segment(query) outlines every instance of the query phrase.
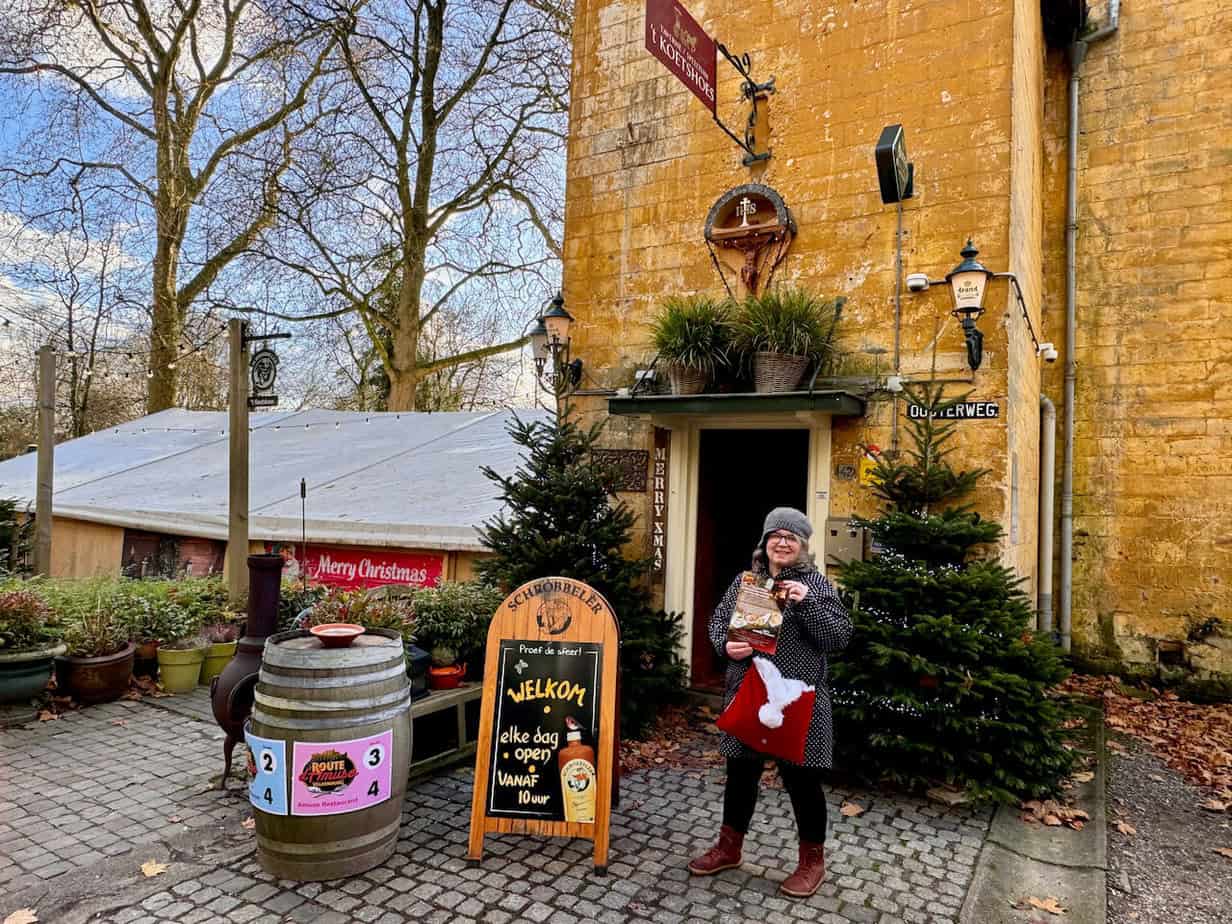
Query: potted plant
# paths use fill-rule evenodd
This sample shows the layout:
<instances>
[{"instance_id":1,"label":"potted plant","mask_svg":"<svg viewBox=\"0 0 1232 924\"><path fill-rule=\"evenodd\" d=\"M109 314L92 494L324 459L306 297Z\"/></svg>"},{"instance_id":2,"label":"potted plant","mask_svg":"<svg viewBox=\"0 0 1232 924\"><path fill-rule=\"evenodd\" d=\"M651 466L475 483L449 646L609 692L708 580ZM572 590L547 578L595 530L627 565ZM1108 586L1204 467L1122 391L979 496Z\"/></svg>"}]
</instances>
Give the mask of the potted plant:
<instances>
[{"instance_id":1,"label":"potted plant","mask_svg":"<svg viewBox=\"0 0 1232 924\"><path fill-rule=\"evenodd\" d=\"M835 352L841 305L838 301L821 298L803 288L773 288L757 296L751 295L742 302L733 322L735 345L746 361L751 361L755 390L759 393L791 391L798 387L811 363L825 364L831 361Z\"/></svg>"},{"instance_id":2,"label":"potted plant","mask_svg":"<svg viewBox=\"0 0 1232 924\"><path fill-rule=\"evenodd\" d=\"M703 295L686 297L669 297L662 302L660 309L651 322L652 342L661 360L666 363L674 394L700 394L718 370L728 365L731 339L729 303Z\"/></svg>"},{"instance_id":3,"label":"potted plant","mask_svg":"<svg viewBox=\"0 0 1232 924\"><path fill-rule=\"evenodd\" d=\"M222 622L206 625L204 632L208 645L205 651L204 660L200 675L200 684L208 686L214 677L219 676L236 653L241 627L235 622Z\"/></svg>"},{"instance_id":4,"label":"potted plant","mask_svg":"<svg viewBox=\"0 0 1232 924\"><path fill-rule=\"evenodd\" d=\"M99 596L94 607L81 613L66 626L64 638L67 653L56 658L55 669L57 687L61 692L73 696L83 706L115 700L127 690L132 676L135 647L128 639L128 626L119 616L111 601Z\"/></svg>"},{"instance_id":5,"label":"potted plant","mask_svg":"<svg viewBox=\"0 0 1232 924\"><path fill-rule=\"evenodd\" d=\"M0 704L28 703L42 694L51 675L54 658L67 650L61 642L61 630L56 617L41 597L29 589L11 589L0 592Z\"/></svg>"},{"instance_id":6,"label":"potted plant","mask_svg":"<svg viewBox=\"0 0 1232 924\"><path fill-rule=\"evenodd\" d=\"M481 662L489 621L503 598L498 590L478 581L442 582L435 587L419 589L414 596L416 629L424 647L430 651L432 663L428 674L429 685L436 690L456 687L467 675L467 664L460 661L464 655L477 656Z\"/></svg>"},{"instance_id":7,"label":"potted plant","mask_svg":"<svg viewBox=\"0 0 1232 924\"><path fill-rule=\"evenodd\" d=\"M127 618L129 629L129 638L135 646L134 673L139 676L155 677L158 672L157 652L163 632L159 622L161 608L147 597L122 593L123 600L117 603Z\"/></svg>"},{"instance_id":8,"label":"potted plant","mask_svg":"<svg viewBox=\"0 0 1232 924\"><path fill-rule=\"evenodd\" d=\"M168 601L161 605L159 619L161 637L157 655L159 668L160 684L165 691L173 693L190 693L198 684L205 656L207 642L200 632L200 623L188 609Z\"/></svg>"},{"instance_id":9,"label":"potted plant","mask_svg":"<svg viewBox=\"0 0 1232 924\"><path fill-rule=\"evenodd\" d=\"M330 588L323 597L305 610L299 623L299 627L305 629L329 623L349 623L361 625L366 629L380 628L393 630L401 634L407 648L414 639L417 628L413 605L409 597L384 593L385 588L379 588L373 591Z\"/></svg>"}]
</instances>

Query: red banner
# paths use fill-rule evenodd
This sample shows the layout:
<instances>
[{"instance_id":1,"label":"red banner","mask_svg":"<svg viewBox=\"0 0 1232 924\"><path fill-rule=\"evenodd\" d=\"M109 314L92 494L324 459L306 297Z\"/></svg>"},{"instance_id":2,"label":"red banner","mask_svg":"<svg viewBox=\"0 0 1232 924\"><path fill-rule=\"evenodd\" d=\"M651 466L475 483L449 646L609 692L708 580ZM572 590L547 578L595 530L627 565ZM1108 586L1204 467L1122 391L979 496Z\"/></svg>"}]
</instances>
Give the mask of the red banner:
<instances>
[{"instance_id":1,"label":"red banner","mask_svg":"<svg viewBox=\"0 0 1232 924\"><path fill-rule=\"evenodd\" d=\"M713 113L716 107L716 50L715 43L677 0L647 0L646 15L646 48L688 87Z\"/></svg>"},{"instance_id":2,"label":"red banner","mask_svg":"<svg viewBox=\"0 0 1232 924\"><path fill-rule=\"evenodd\" d=\"M299 561L300 545L291 543L267 543L267 550L281 554L286 562L283 572L284 579L299 579L302 568L309 580L322 584L350 589L373 587L391 584L406 584L416 586L436 586L443 574L443 555L410 553L394 549L374 549L343 546L323 546L308 544L303 563Z\"/></svg>"}]
</instances>

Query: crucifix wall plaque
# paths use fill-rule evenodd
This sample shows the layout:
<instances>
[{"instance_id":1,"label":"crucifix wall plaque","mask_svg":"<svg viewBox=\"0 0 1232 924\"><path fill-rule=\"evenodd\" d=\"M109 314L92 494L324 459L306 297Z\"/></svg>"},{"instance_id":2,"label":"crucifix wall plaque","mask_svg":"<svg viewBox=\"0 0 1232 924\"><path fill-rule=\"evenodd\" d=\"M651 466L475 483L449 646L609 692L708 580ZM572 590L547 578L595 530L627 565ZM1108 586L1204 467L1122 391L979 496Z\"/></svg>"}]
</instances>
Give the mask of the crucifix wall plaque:
<instances>
[{"instance_id":1,"label":"crucifix wall plaque","mask_svg":"<svg viewBox=\"0 0 1232 924\"><path fill-rule=\"evenodd\" d=\"M757 294L770 284L774 271L783 258L796 232L795 222L782 197L770 187L763 184L743 184L724 193L711 208L705 223L705 238L716 266L730 294L735 295L724 271L724 267L732 271L738 280L739 294Z\"/></svg>"}]
</instances>

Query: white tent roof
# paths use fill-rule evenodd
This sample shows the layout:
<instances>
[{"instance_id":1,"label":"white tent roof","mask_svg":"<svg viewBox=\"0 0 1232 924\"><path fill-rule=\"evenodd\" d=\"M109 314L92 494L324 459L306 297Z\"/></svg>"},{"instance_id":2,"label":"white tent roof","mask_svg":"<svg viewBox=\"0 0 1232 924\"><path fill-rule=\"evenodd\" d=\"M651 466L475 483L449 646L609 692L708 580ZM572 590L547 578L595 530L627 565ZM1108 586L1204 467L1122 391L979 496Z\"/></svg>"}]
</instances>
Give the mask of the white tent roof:
<instances>
[{"instance_id":1,"label":"white tent roof","mask_svg":"<svg viewBox=\"0 0 1232 924\"><path fill-rule=\"evenodd\" d=\"M480 549L477 528L500 508L495 486L479 472L482 465L508 475L519 463L519 452L505 428L515 414L525 420L548 420L549 413L536 410L454 413L370 413L306 410L251 415L249 536L256 540L298 541L301 532L299 482L304 477L308 485L306 529L310 541L347 544L470 550ZM227 413L172 409L56 446L53 511L58 516L174 534L223 539L227 538L228 454ZM34 503L37 458L34 453L0 462L0 496Z\"/></svg>"}]
</instances>

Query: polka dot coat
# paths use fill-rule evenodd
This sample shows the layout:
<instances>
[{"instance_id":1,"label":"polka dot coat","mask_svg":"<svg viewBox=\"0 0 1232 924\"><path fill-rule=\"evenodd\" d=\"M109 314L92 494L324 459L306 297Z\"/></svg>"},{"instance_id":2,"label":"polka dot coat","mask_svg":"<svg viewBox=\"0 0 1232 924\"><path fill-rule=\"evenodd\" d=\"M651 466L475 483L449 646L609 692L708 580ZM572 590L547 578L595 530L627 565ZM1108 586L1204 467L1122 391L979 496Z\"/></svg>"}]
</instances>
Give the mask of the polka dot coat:
<instances>
[{"instance_id":1,"label":"polka dot coat","mask_svg":"<svg viewBox=\"0 0 1232 924\"><path fill-rule=\"evenodd\" d=\"M787 604L775 655L768 656L756 651L753 657L768 657L785 677L802 680L816 688L815 704L807 735L803 766L829 769L832 765L833 725L826 655L845 649L853 630L850 615L827 578L812 566L794 566L780 571L777 579L802 581L810 589L804 600ZM724 706L730 703L752 663L752 659L728 660L725 650L728 629L740 583L738 574L709 620L709 637L716 651L727 663ZM728 757L749 759L762 756L732 736L723 734L719 752Z\"/></svg>"}]
</instances>

